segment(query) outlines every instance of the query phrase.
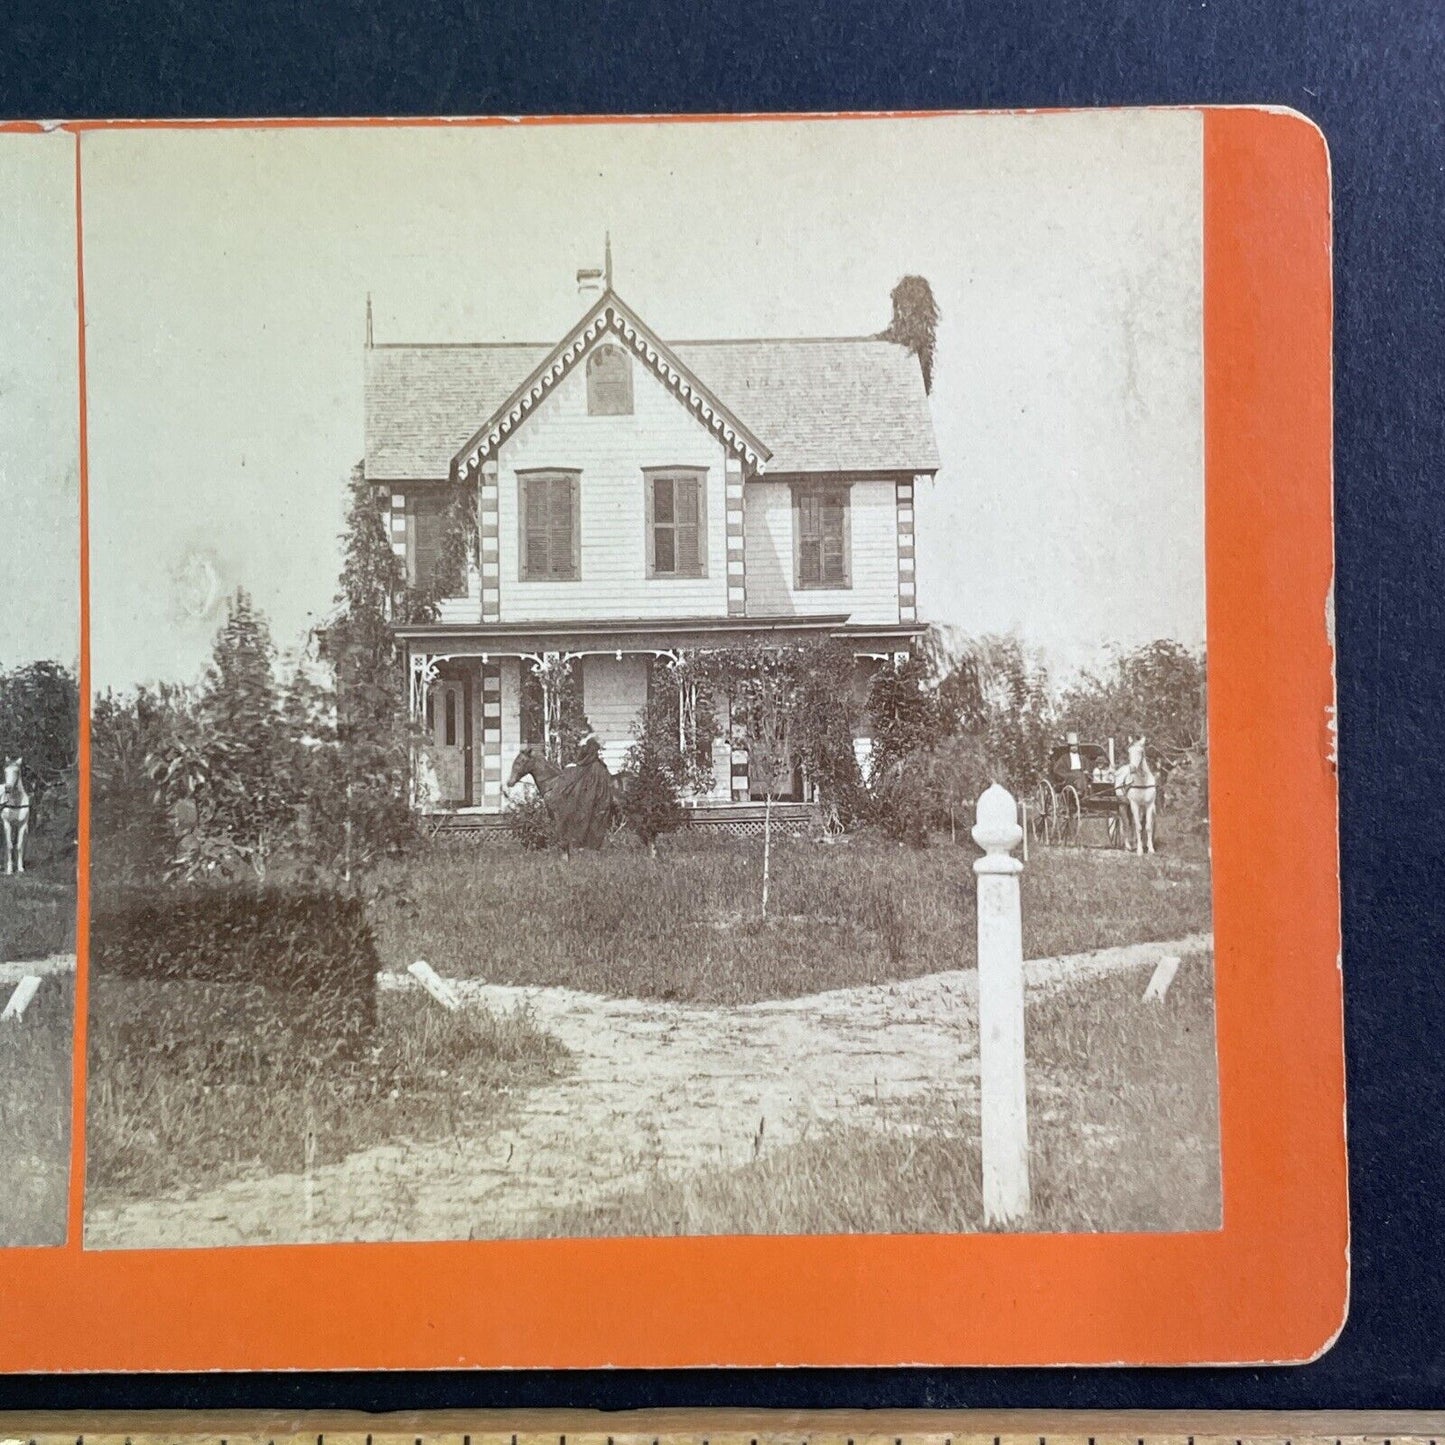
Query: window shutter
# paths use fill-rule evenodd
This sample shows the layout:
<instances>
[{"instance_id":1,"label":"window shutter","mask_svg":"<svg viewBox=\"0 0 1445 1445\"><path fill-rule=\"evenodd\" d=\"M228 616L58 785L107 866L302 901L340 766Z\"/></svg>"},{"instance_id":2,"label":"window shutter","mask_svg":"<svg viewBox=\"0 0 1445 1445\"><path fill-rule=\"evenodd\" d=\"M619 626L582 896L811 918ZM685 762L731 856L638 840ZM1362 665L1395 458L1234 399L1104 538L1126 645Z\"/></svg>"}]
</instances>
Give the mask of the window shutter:
<instances>
[{"instance_id":1,"label":"window shutter","mask_svg":"<svg viewBox=\"0 0 1445 1445\"><path fill-rule=\"evenodd\" d=\"M549 498L549 480L541 477L524 478L523 493L526 516L525 521L526 574L530 579L545 576L548 570L548 539L547 506Z\"/></svg>"},{"instance_id":2,"label":"window shutter","mask_svg":"<svg viewBox=\"0 0 1445 1445\"><path fill-rule=\"evenodd\" d=\"M822 515L821 536L823 581L838 586L846 585L845 494L838 491L828 491L822 498Z\"/></svg>"},{"instance_id":3,"label":"window shutter","mask_svg":"<svg viewBox=\"0 0 1445 1445\"><path fill-rule=\"evenodd\" d=\"M815 492L803 492L799 499L799 567L801 584L807 586L815 586L821 583L822 577L818 498Z\"/></svg>"},{"instance_id":4,"label":"window shutter","mask_svg":"<svg viewBox=\"0 0 1445 1445\"><path fill-rule=\"evenodd\" d=\"M674 481L674 513L676 520L676 565L680 575L697 575L700 571L699 542L699 483L696 477L679 478Z\"/></svg>"}]
</instances>

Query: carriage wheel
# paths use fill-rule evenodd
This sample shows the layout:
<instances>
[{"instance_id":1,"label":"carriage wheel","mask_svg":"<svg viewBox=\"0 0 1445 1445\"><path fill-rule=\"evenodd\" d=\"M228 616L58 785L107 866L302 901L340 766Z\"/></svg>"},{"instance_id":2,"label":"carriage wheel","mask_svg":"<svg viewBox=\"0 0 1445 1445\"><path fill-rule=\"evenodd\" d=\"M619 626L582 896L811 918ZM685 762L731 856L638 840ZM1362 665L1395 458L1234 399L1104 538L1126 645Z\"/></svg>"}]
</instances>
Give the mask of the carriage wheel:
<instances>
[{"instance_id":1,"label":"carriage wheel","mask_svg":"<svg viewBox=\"0 0 1445 1445\"><path fill-rule=\"evenodd\" d=\"M1057 792L1049 780L1045 778L1040 780L1036 793L1033 817L1031 821L1038 839L1045 844L1057 841L1057 825L1059 810Z\"/></svg>"},{"instance_id":2,"label":"carriage wheel","mask_svg":"<svg viewBox=\"0 0 1445 1445\"><path fill-rule=\"evenodd\" d=\"M1066 784L1058 795L1058 816L1057 835L1060 842L1067 844L1076 844L1081 840L1082 804L1078 790L1071 784Z\"/></svg>"}]
</instances>

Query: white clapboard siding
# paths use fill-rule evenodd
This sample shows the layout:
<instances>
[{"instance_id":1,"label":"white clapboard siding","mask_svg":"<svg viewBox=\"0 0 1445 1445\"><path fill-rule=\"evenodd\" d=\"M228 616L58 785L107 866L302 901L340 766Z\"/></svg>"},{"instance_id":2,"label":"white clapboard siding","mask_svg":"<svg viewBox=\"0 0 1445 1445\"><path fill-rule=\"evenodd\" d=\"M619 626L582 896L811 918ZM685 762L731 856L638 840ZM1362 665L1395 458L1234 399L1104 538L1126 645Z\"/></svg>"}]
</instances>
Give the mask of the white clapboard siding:
<instances>
[{"instance_id":1,"label":"white clapboard siding","mask_svg":"<svg viewBox=\"0 0 1445 1445\"><path fill-rule=\"evenodd\" d=\"M499 455L500 614L502 621L563 620L581 617L656 618L727 615L724 447L644 365L633 357L633 414L620 416L589 416L584 365L579 363L502 446ZM518 470L551 468L580 471L580 578L575 581L520 581ZM643 467L706 467L707 576L695 579L647 577L646 514Z\"/></svg>"},{"instance_id":2,"label":"white clapboard siding","mask_svg":"<svg viewBox=\"0 0 1445 1445\"><path fill-rule=\"evenodd\" d=\"M898 559L896 491L894 480L855 480L850 487L851 587L798 589L794 585L792 490L788 482L763 479L749 481L745 490L747 613L754 616L847 614L853 623L877 624L898 623Z\"/></svg>"}]
</instances>

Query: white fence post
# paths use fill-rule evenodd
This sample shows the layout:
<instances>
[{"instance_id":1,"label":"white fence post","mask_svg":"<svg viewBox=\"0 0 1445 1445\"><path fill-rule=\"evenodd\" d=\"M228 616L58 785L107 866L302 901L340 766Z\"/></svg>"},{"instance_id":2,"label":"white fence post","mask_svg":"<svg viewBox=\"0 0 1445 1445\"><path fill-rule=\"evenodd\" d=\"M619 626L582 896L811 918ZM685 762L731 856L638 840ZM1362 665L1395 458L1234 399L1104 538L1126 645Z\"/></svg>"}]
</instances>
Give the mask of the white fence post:
<instances>
[{"instance_id":1,"label":"white fence post","mask_svg":"<svg viewBox=\"0 0 1445 1445\"><path fill-rule=\"evenodd\" d=\"M1023 835L1014 798L1004 787L993 783L978 799L972 837L985 854L973 863L977 879L979 1033L983 1194L985 1223L1006 1225L1024 1218L1030 1208L1020 884L1023 865L1011 855Z\"/></svg>"}]
</instances>

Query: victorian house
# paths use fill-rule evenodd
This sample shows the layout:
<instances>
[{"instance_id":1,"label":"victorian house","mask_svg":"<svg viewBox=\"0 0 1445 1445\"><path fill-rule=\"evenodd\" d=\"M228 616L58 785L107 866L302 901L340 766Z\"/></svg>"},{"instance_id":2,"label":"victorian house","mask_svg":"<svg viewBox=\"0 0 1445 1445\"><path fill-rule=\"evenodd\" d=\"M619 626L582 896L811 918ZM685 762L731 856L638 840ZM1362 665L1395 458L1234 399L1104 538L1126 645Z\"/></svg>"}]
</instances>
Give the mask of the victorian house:
<instances>
[{"instance_id":1,"label":"victorian house","mask_svg":"<svg viewBox=\"0 0 1445 1445\"><path fill-rule=\"evenodd\" d=\"M428 807L481 823L504 808L506 770L523 741L542 742L553 723L549 687L562 672L614 770L623 762L660 659L821 636L836 637L856 654L860 687L877 660L906 652L921 629L916 602L914 504L917 489L940 465L920 365L908 348L876 337L665 340L611 288L610 265L586 311L560 340L535 344L373 344L369 315L365 362L365 474L383 498L390 537L412 583L446 592L431 623L399 628L410 658L411 704L429 739L419 796ZM710 786L692 806L734 817L767 787L750 773L747 748L722 719L713 748ZM475 502L475 535L464 570L446 574L458 486ZM772 789L804 801L808 780L791 775Z\"/></svg>"}]
</instances>

